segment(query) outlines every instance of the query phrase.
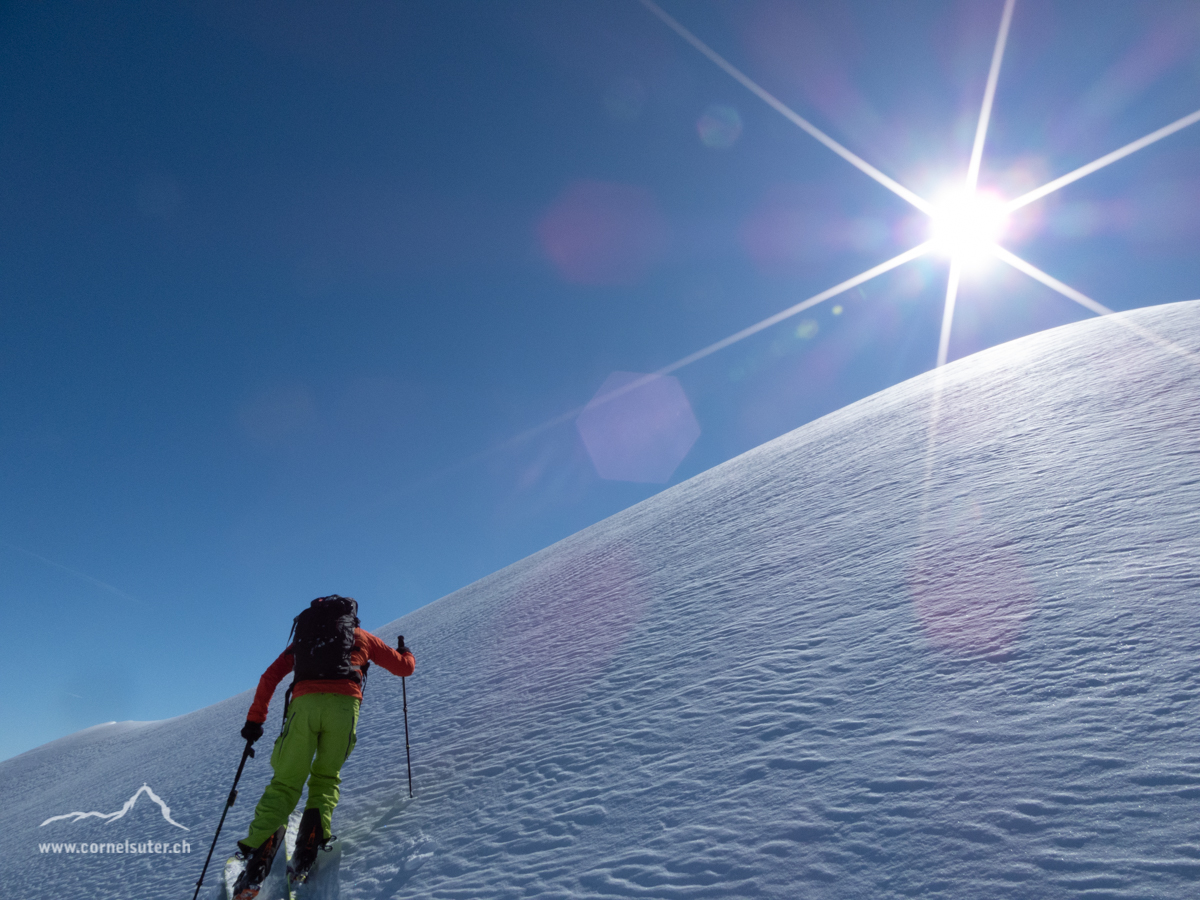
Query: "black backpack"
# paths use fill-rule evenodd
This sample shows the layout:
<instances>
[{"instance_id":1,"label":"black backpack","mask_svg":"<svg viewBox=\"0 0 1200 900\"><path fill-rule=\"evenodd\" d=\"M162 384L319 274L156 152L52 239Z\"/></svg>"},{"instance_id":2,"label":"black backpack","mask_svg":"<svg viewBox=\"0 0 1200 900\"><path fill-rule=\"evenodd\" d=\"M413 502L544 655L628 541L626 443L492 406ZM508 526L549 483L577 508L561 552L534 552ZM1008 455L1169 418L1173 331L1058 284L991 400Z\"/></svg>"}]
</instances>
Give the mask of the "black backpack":
<instances>
[{"instance_id":1,"label":"black backpack","mask_svg":"<svg viewBox=\"0 0 1200 900\"><path fill-rule=\"evenodd\" d=\"M367 666L359 667L351 663L356 628L359 624L356 600L338 595L316 598L294 620L292 650L294 658L294 682L309 680L332 680L351 679L361 686L365 680Z\"/></svg>"}]
</instances>

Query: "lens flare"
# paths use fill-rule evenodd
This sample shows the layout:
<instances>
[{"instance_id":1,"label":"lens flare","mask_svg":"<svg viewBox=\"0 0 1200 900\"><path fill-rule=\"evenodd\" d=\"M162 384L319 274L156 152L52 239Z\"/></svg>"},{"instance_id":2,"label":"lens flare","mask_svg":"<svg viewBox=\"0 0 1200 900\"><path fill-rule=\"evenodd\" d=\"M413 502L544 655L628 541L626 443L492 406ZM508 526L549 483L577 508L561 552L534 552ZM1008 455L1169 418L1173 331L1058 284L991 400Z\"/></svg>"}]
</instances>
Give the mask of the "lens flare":
<instances>
[{"instance_id":1,"label":"lens flare","mask_svg":"<svg viewBox=\"0 0 1200 900\"><path fill-rule=\"evenodd\" d=\"M577 429L600 477L609 480L649 483L666 483L700 435L700 427L679 381L674 376L614 371L576 420Z\"/></svg>"},{"instance_id":2,"label":"lens flare","mask_svg":"<svg viewBox=\"0 0 1200 900\"><path fill-rule=\"evenodd\" d=\"M1003 234L1007 222L1008 214L1005 204L998 196L984 192L958 190L945 196L935 207L932 222L931 236L937 251L964 265L971 265L991 257L993 246Z\"/></svg>"},{"instance_id":3,"label":"lens flare","mask_svg":"<svg viewBox=\"0 0 1200 900\"><path fill-rule=\"evenodd\" d=\"M696 126L701 141L705 146L715 149L728 149L736 142L742 131L742 120L737 110L729 105L714 104L707 108L697 121Z\"/></svg>"}]
</instances>

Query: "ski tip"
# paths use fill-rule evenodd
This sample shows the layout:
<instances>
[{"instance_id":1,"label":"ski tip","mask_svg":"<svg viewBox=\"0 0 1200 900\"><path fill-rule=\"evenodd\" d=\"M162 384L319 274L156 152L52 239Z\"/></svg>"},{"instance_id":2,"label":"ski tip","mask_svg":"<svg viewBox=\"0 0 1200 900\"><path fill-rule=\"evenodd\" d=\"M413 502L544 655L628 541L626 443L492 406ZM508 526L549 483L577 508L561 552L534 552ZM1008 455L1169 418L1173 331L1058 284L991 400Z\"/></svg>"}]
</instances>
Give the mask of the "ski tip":
<instances>
[{"instance_id":1,"label":"ski tip","mask_svg":"<svg viewBox=\"0 0 1200 900\"><path fill-rule=\"evenodd\" d=\"M244 861L239 857L235 855L228 858L221 874L221 886L220 896L226 900L232 900L233 896L233 886L244 865Z\"/></svg>"}]
</instances>

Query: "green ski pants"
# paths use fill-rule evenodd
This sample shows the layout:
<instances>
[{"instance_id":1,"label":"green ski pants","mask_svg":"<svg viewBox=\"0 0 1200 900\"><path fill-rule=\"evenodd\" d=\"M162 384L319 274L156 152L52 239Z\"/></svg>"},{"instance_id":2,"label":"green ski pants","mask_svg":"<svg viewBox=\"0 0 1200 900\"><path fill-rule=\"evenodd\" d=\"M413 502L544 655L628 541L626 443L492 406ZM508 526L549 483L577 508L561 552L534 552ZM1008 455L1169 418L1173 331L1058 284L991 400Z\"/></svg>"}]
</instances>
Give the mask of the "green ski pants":
<instances>
[{"instance_id":1,"label":"green ski pants","mask_svg":"<svg viewBox=\"0 0 1200 900\"><path fill-rule=\"evenodd\" d=\"M320 808L324 840L331 836L331 816L339 799L340 769L355 745L360 702L357 698L333 693L312 693L298 697L291 703L282 733L276 741L270 759L274 774L258 804L244 844L255 849L286 822L299 801L306 779L308 783L307 808Z\"/></svg>"}]
</instances>

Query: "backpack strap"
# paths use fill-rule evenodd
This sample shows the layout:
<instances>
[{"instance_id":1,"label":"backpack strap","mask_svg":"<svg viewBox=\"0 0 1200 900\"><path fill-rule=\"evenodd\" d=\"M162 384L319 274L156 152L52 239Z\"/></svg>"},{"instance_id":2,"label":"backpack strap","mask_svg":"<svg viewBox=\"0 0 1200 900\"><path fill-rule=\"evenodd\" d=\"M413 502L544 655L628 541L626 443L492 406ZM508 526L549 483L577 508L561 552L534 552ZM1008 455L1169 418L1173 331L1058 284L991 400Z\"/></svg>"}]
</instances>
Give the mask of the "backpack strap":
<instances>
[{"instance_id":1,"label":"backpack strap","mask_svg":"<svg viewBox=\"0 0 1200 900\"><path fill-rule=\"evenodd\" d=\"M280 734L282 735L287 723L287 718L289 709L293 696L294 680L286 690Z\"/></svg>"}]
</instances>

